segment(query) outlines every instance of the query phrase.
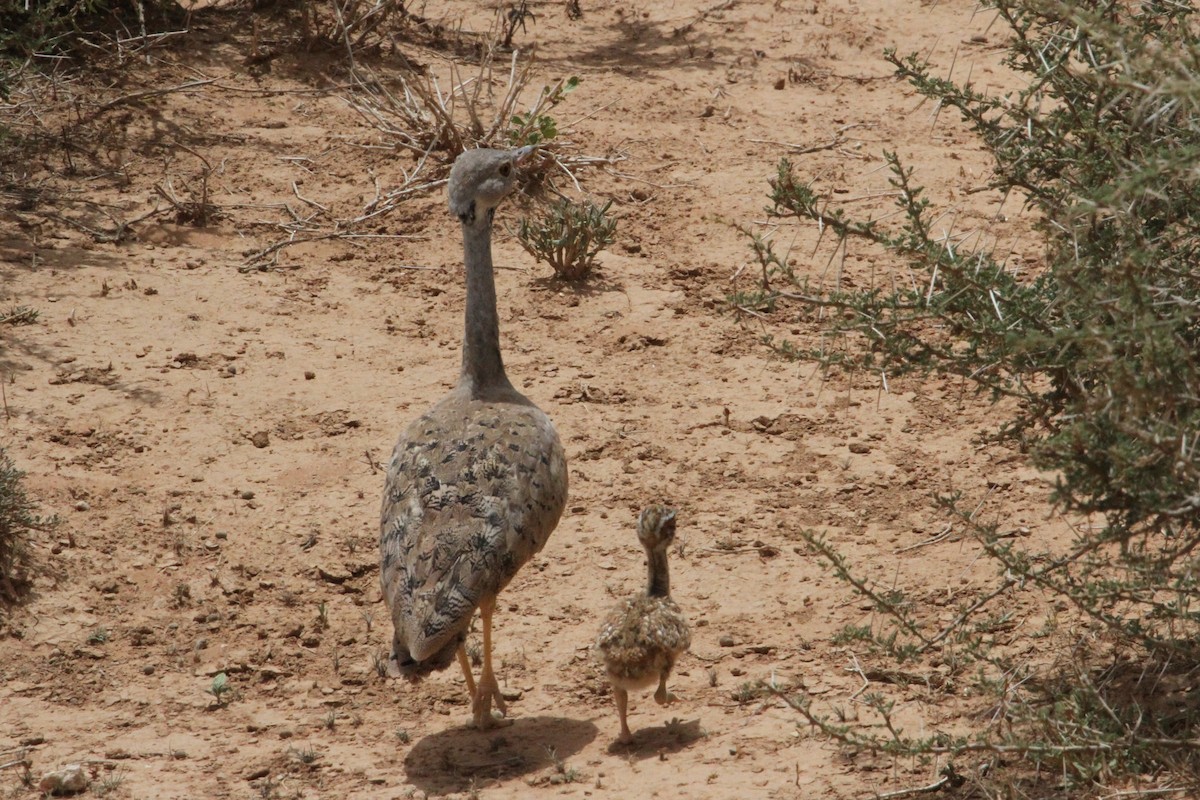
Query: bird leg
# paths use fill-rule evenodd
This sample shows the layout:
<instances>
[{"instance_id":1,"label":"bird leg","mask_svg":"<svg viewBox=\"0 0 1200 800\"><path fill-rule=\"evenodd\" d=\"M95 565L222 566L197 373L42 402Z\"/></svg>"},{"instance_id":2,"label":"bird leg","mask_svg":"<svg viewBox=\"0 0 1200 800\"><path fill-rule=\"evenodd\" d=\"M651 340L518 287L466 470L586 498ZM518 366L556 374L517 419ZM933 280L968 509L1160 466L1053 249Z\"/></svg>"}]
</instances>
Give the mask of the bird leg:
<instances>
[{"instance_id":1,"label":"bird leg","mask_svg":"<svg viewBox=\"0 0 1200 800\"><path fill-rule=\"evenodd\" d=\"M661 674L658 688L654 694L654 698L657 703L661 705L667 705L676 700L676 696L669 692L666 685L668 674L665 672Z\"/></svg>"},{"instance_id":2,"label":"bird leg","mask_svg":"<svg viewBox=\"0 0 1200 800\"><path fill-rule=\"evenodd\" d=\"M473 708L474 724L476 728L483 729L512 724L511 720L499 720L492 716L493 702L502 715L506 713L506 706L492 667L492 644L491 640L492 616L495 606L495 597L485 597L480 605L483 639L483 664L480 679L473 698Z\"/></svg>"},{"instance_id":3,"label":"bird leg","mask_svg":"<svg viewBox=\"0 0 1200 800\"><path fill-rule=\"evenodd\" d=\"M629 728L627 722L627 715L628 693L626 689L614 686L613 691L620 722L620 726L621 730L617 742L624 744L630 744L635 740Z\"/></svg>"},{"instance_id":4,"label":"bird leg","mask_svg":"<svg viewBox=\"0 0 1200 800\"><path fill-rule=\"evenodd\" d=\"M466 651L465 641L459 646L457 654L459 663L465 678L466 688L473 702L476 692L476 685L472 673L468 655Z\"/></svg>"}]
</instances>

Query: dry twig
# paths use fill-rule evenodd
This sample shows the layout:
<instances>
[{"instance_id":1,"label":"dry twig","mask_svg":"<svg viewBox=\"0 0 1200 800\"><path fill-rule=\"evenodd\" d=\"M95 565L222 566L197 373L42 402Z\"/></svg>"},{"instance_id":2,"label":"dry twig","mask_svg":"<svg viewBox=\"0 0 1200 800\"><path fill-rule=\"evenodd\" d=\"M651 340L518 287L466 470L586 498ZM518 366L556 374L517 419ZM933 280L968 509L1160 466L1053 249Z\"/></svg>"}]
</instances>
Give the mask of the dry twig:
<instances>
[{"instance_id":1,"label":"dry twig","mask_svg":"<svg viewBox=\"0 0 1200 800\"><path fill-rule=\"evenodd\" d=\"M186 90L215 83L217 79L206 79L193 81L171 87L146 89L137 91L124 95L102 104L93 112L93 116L97 116L111 109L134 101Z\"/></svg>"}]
</instances>

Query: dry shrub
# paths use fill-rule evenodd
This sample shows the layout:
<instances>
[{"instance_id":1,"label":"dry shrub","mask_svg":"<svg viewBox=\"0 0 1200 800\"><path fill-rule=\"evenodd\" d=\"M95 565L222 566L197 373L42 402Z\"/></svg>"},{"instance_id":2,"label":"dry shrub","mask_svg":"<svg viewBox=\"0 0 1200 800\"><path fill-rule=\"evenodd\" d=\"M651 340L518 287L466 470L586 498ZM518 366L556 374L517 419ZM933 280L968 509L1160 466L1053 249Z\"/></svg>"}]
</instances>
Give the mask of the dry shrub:
<instances>
[{"instance_id":1,"label":"dry shrub","mask_svg":"<svg viewBox=\"0 0 1200 800\"><path fill-rule=\"evenodd\" d=\"M36 514L36 504L29 499L23 485L24 473L18 470L5 451L0 447L0 602L11 603L21 598L29 586L29 562L28 537L34 531L45 530L56 524L56 518L45 518Z\"/></svg>"}]
</instances>

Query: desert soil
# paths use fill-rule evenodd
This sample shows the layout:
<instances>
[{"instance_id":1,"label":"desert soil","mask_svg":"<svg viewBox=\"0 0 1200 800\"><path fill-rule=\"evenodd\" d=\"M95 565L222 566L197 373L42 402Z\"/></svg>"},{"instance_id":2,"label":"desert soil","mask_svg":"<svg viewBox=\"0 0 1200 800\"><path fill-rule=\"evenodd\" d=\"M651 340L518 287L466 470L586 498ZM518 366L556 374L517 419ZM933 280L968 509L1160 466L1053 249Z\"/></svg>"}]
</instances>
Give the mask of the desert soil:
<instances>
[{"instance_id":1,"label":"desert soil","mask_svg":"<svg viewBox=\"0 0 1200 800\"><path fill-rule=\"evenodd\" d=\"M834 643L842 627L876 622L870 607L805 551L797 532L820 531L873 580L917 589L924 617L943 620L993 578L977 549L931 499L953 489L1020 536L1056 536L1045 481L1014 451L977 442L998 413L949 381L822 375L812 363L782 361L759 342L764 333L812 347L821 341L822 321L812 314L732 314L725 297L752 286L759 270L740 227L770 235L800 275L823 287L909 279L906 264L856 245L835 256L814 224L766 218L768 182L783 155L834 201L863 216L892 214L882 149L897 149L948 215L940 221L955 242L994 239L1035 268L1038 253L1018 206L972 191L988 181L988 157L948 111L938 114L883 62L884 47L925 54L941 71L993 90L1004 85L1002 33L968 1L808 0L584 3L582 20L569 20L561 3L544 3L513 42L538 57L524 103L544 84L575 74L583 83L553 112L575 154L609 157L609 165L577 172L586 194L613 202L619 232L588 281L564 285L519 247L510 229L525 207L516 199L500 209L495 250L504 353L512 381L553 417L567 450L571 484L568 510L549 543L503 594L495 623L496 654L514 725L486 734L466 728L470 707L456 668L415 685L376 674L391 635L378 584L377 539L383 463L404 424L439 398L457 378L464 294L459 233L440 188L416 195L347 237L279 248L269 268L241 270L252 252L286 239L289 220L327 231L403 182L416 161L347 104L338 59L281 46L268 71L246 57L270 43L235 11L197 13L188 36L163 43L98 98L210 80L106 110L67 156L60 146L4 167L11 187L40 188L46 207L8 190L0 214L2 301L38 309L37 324L0 330L6 408L0 439L58 529L34 537L35 589L0 625L0 752L27 752L34 778L64 763L86 762L97 794L136 798L348 797L849 798L936 781L937 767L848 752L809 731L780 700L749 691L756 681L776 679L873 731L879 724L860 704L864 684L891 697L907 732L964 729L986 709L935 688L946 668L930 657L903 681L858 643ZM671 681L678 703L662 709L646 694L632 699L633 747L614 746L618 720L590 647L605 611L645 581L633 522L650 501L678 507L681 546L673 555L673 593L694 624L693 644ZM133 224L121 243L99 241L79 226L112 227L112 217L132 220L175 197L196 198L208 163L207 197L222 214L202 227L159 215ZM363 56L378 73L403 74L402 52L447 80L453 47L400 41L398 49ZM458 1L435 11L447 26L486 32L496 9ZM1026 632L1039 624L1037 599L1018 593L1011 648L1029 648ZM11 767L0 778L9 797L35 796ZM208 690L221 672L230 686L219 704Z\"/></svg>"}]
</instances>

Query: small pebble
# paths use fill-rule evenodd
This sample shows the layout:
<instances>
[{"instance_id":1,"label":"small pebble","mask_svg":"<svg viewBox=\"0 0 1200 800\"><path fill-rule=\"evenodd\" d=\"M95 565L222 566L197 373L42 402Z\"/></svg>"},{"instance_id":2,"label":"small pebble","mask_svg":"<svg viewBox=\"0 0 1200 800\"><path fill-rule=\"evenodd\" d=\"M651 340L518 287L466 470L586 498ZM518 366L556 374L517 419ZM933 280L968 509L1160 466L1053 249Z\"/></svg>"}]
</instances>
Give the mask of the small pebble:
<instances>
[{"instance_id":1,"label":"small pebble","mask_svg":"<svg viewBox=\"0 0 1200 800\"><path fill-rule=\"evenodd\" d=\"M736 644L733 636L729 634L724 634L719 638L718 642L721 647L732 647Z\"/></svg>"},{"instance_id":2,"label":"small pebble","mask_svg":"<svg viewBox=\"0 0 1200 800\"><path fill-rule=\"evenodd\" d=\"M306 380L311 380L315 379L316 375L315 371L308 370L304 372L304 376Z\"/></svg>"},{"instance_id":3,"label":"small pebble","mask_svg":"<svg viewBox=\"0 0 1200 800\"><path fill-rule=\"evenodd\" d=\"M150 675L154 673L155 669L153 665L148 664L143 666L142 671L144 675Z\"/></svg>"},{"instance_id":4,"label":"small pebble","mask_svg":"<svg viewBox=\"0 0 1200 800\"><path fill-rule=\"evenodd\" d=\"M90 505L85 501L80 500L76 503L74 507L76 511L83 512L90 510Z\"/></svg>"}]
</instances>

